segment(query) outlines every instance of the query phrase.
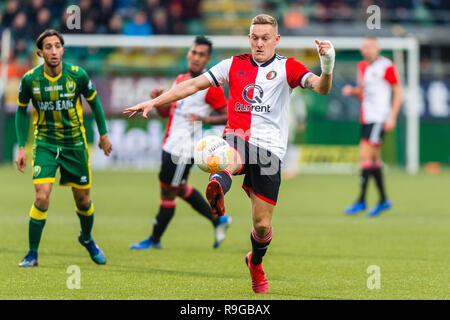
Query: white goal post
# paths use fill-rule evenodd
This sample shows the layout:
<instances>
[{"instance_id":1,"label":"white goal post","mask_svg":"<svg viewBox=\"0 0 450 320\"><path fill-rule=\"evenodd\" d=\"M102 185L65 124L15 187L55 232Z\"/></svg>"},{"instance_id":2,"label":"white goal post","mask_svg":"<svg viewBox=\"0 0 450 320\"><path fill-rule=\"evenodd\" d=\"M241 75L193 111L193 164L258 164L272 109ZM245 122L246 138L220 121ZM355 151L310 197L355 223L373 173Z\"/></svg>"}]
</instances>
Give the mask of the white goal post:
<instances>
[{"instance_id":1,"label":"white goal post","mask_svg":"<svg viewBox=\"0 0 450 320\"><path fill-rule=\"evenodd\" d=\"M418 40L412 37L398 38L379 37L378 42L382 50L393 50L394 63L399 66L399 71L401 78L405 79L405 89L406 135L406 169L411 174L417 173L419 166L419 87L419 45ZM193 36L163 36L159 35L146 37L138 36L108 35L86 35L64 34L65 46L83 47L126 48L186 48L191 47ZM215 48L238 49L249 48L248 36L210 36ZM282 36L277 49L315 49L314 37ZM326 39L332 42L338 55L340 50L359 50L363 37L331 37ZM403 52L406 52L406 70L403 70L404 60Z\"/></svg>"}]
</instances>

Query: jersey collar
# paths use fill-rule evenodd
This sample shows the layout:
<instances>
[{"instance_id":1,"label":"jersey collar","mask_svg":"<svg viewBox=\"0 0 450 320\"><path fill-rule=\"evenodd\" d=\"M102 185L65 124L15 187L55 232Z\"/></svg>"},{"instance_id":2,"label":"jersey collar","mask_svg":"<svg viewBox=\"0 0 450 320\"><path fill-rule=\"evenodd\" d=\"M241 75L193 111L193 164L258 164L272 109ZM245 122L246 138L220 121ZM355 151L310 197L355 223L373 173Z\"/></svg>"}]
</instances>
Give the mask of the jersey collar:
<instances>
[{"instance_id":1,"label":"jersey collar","mask_svg":"<svg viewBox=\"0 0 450 320\"><path fill-rule=\"evenodd\" d=\"M58 75L54 76L53 77L47 74L43 71L43 73L45 77L46 78L50 81L53 82L58 80L62 75L62 69L61 71Z\"/></svg>"},{"instance_id":2,"label":"jersey collar","mask_svg":"<svg viewBox=\"0 0 450 320\"><path fill-rule=\"evenodd\" d=\"M254 60L252 56L250 56L250 59L253 66L265 67L269 65L275 60L276 56L276 54L274 54L272 58L265 62L261 64L260 64L255 61Z\"/></svg>"}]
</instances>

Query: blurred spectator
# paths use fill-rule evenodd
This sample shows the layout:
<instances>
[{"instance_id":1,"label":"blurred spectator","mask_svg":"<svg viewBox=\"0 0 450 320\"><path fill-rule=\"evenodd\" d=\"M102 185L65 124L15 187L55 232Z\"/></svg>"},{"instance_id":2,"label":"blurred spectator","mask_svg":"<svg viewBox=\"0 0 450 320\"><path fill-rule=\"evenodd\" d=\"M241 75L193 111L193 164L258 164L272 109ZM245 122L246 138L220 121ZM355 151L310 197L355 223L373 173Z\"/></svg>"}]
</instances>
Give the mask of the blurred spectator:
<instances>
[{"instance_id":1,"label":"blurred spectator","mask_svg":"<svg viewBox=\"0 0 450 320\"><path fill-rule=\"evenodd\" d=\"M13 32L13 36L28 41L33 39L46 28L55 27L59 29L64 33L82 33L146 35L157 34L185 34L191 30L196 21L202 22L200 6L201 0L0 0L0 7L5 9L0 14L0 28L11 27ZM313 22L325 23L336 22L360 22L367 18L366 8L373 4L380 6L384 22L417 23L445 23L450 26L450 0L288 0L263 0L260 7L275 13L283 23L284 27L289 30L301 28ZM73 4L79 6L81 11L81 29L71 31L67 27L67 7ZM58 28L56 21L51 18L62 17ZM26 15L25 20L22 13Z\"/></svg>"},{"instance_id":2,"label":"blurred spectator","mask_svg":"<svg viewBox=\"0 0 450 320\"><path fill-rule=\"evenodd\" d=\"M93 10L91 0L80 0L78 4L79 8L80 6L81 14L81 23L84 24L84 21L89 18L95 16L95 10Z\"/></svg>"},{"instance_id":3,"label":"blurred spectator","mask_svg":"<svg viewBox=\"0 0 450 320\"><path fill-rule=\"evenodd\" d=\"M92 34L96 33L97 27L96 29L96 24L94 19L90 17L85 18L87 19L82 20L82 28L81 30L83 34Z\"/></svg>"},{"instance_id":4,"label":"blurred spectator","mask_svg":"<svg viewBox=\"0 0 450 320\"><path fill-rule=\"evenodd\" d=\"M20 11L19 2L18 0L8 0L6 3L5 7L5 11L3 15L2 22L3 26L5 27L9 27L13 24L14 19L19 12Z\"/></svg>"},{"instance_id":5,"label":"blurred spectator","mask_svg":"<svg viewBox=\"0 0 450 320\"><path fill-rule=\"evenodd\" d=\"M140 10L141 11L137 11L132 21L125 23L123 30L123 34L126 35L137 35L142 36L151 35L153 34L153 30L151 25L148 21L147 16L145 12Z\"/></svg>"},{"instance_id":6,"label":"blurred spectator","mask_svg":"<svg viewBox=\"0 0 450 320\"><path fill-rule=\"evenodd\" d=\"M352 21L354 12L352 5L357 5L355 4L351 4L342 2L344 3L339 4L341 5L337 8L337 12L339 16L340 21L344 22L348 22ZM351 2L353 1L349 1L347 2Z\"/></svg>"},{"instance_id":7,"label":"blurred spectator","mask_svg":"<svg viewBox=\"0 0 450 320\"><path fill-rule=\"evenodd\" d=\"M196 19L200 19L201 17L199 9L199 6L201 1L199 0L182 0L183 7L183 11L184 19L187 20Z\"/></svg>"},{"instance_id":8,"label":"blurred spectator","mask_svg":"<svg viewBox=\"0 0 450 320\"><path fill-rule=\"evenodd\" d=\"M132 7L135 5L135 0L116 0L116 4L118 9L124 9Z\"/></svg>"},{"instance_id":9,"label":"blurred spectator","mask_svg":"<svg viewBox=\"0 0 450 320\"><path fill-rule=\"evenodd\" d=\"M284 26L288 29L296 29L301 28L307 25L308 23L308 17L304 14L300 5L296 3L291 3L290 7L286 10L283 16L283 22Z\"/></svg>"},{"instance_id":10,"label":"blurred spectator","mask_svg":"<svg viewBox=\"0 0 450 320\"><path fill-rule=\"evenodd\" d=\"M41 8L38 12L37 14L36 23L33 29L32 28L33 35L33 39L35 39L43 32L47 29L51 28L51 19L50 10L46 8Z\"/></svg>"},{"instance_id":11,"label":"blurred spectator","mask_svg":"<svg viewBox=\"0 0 450 320\"><path fill-rule=\"evenodd\" d=\"M118 14L114 14L109 21L108 26L108 30L106 31L110 34L121 34L122 32L123 21L120 15Z\"/></svg>"},{"instance_id":12,"label":"blurred spectator","mask_svg":"<svg viewBox=\"0 0 450 320\"><path fill-rule=\"evenodd\" d=\"M101 0L100 3L99 8L96 10L95 17L94 17L97 24L97 32L100 33L104 33L108 32L108 25L114 14L114 1L112 0Z\"/></svg>"},{"instance_id":13,"label":"blurred spectator","mask_svg":"<svg viewBox=\"0 0 450 320\"><path fill-rule=\"evenodd\" d=\"M313 14L316 20L320 22L325 22L329 21L329 12L325 6L321 3L320 4L319 2L315 4L313 8Z\"/></svg>"},{"instance_id":14,"label":"blurred spectator","mask_svg":"<svg viewBox=\"0 0 450 320\"><path fill-rule=\"evenodd\" d=\"M37 22L37 17L38 13L44 6L44 0L31 0L29 5L26 7L25 11L27 15L27 19L29 23L34 24Z\"/></svg>"},{"instance_id":15,"label":"blurred spectator","mask_svg":"<svg viewBox=\"0 0 450 320\"><path fill-rule=\"evenodd\" d=\"M44 7L45 7L50 10L52 20L56 17L60 17L63 11L67 11L66 10L69 5L76 4L75 1L71 0L44 0Z\"/></svg>"},{"instance_id":16,"label":"blurred spectator","mask_svg":"<svg viewBox=\"0 0 450 320\"><path fill-rule=\"evenodd\" d=\"M20 11L14 18L12 25L12 38L16 40L19 39L28 39L32 38L33 34L32 35L31 28L32 26L27 23L27 17L25 13L26 12Z\"/></svg>"},{"instance_id":17,"label":"blurred spectator","mask_svg":"<svg viewBox=\"0 0 450 320\"><path fill-rule=\"evenodd\" d=\"M24 11L20 11L15 17L12 24L11 33L11 38L13 39L14 53L17 55L27 54L29 47L27 42L32 38L32 34L30 26L27 23L27 17Z\"/></svg>"},{"instance_id":18,"label":"blurred spectator","mask_svg":"<svg viewBox=\"0 0 450 320\"><path fill-rule=\"evenodd\" d=\"M161 7L153 11L152 19L152 23L154 32L154 34L170 34L171 32L170 27L168 21L168 17L166 9L165 9Z\"/></svg>"},{"instance_id":19,"label":"blurred spectator","mask_svg":"<svg viewBox=\"0 0 450 320\"><path fill-rule=\"evenodd\" d=\"M154 12L161 8L164 8L164 6L161 2L160 0L147 0L145 1L145 5L144 7L148 17L153 17Z\"/></svg>"},{"instance_id":20,"label":"blurred spectator","mask_svg":"<svg viewBox=\"0 0 450 320\"><path fill-rule=\"evenodd\" d=\"M170 17L169 18L169 23L171 27L171 30L173 34L184 34L186 29L185 23L183 20L183 6L181 0L172 0L169 6Z\"/></svg>"},{"instance_id":21,"label":"blurred spectator","mask_svg":"<svg viewBox=\"0 0 450 320\"><path fill-rule=\"evenodd\" d=\"M117 13L122 16L123 19L132 19L135 9L134 10L136 0L115 0L116 13Z\"/></svg>"}]
</instances>

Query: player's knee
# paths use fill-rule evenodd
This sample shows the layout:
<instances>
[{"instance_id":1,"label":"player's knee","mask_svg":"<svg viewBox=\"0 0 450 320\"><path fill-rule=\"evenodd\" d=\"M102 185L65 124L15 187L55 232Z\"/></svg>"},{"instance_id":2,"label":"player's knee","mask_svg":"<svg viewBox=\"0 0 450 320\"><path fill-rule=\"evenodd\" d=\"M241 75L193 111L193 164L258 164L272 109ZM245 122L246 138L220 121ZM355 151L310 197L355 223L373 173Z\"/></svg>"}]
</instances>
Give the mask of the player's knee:
<instances>
[{"instance_id":1,"label":"player's knee","mask_svg":"<svg viewBox=\"0 0 450 320\"><path fill-rule=\"evenodd\" d=\"M77 201L76 202L76 206L80 209L85 210L89 209L91 202L90 197L86 197L82 198Z\"/></svg>"},{"instance_id":2,"label":"player's knee","mask_svg":"<svg viewBox=\"0 0 450 320\"><path fill-rule=\"evenodd\" d=\"M271 226L271 223L269 219L263 218L255 218L253 222L253 227L255 231L259 236L263 236L267 234L270 230Z\"/></svg>"},{"instance_id":3,"label":"player's knee","mask_svg":"<svg viewBox=\"0 0 450 320\"><path fill-rule=\"evenodd\" d=\"M189 185L185 184L182 188L181 187L178 191L177 195L180 197L185 199L190 197L193 191L193 187Z\"/></svg>"},{"instance_id":4,"label":"player's knee","mask_svg":"<svg viewBox=\"0 0 450 320\"><path fill-rule=\"evenodd\" d=\"M161 198L164 200L174 200L178 194L179 190L176 188L164 186L165 187L161 187Z\"/></svg>"},{"instance_id":5,"label":"player's knee","mask_svg":"<svg viewBox=\"0 0 450 320\"><path fill-rule=\"evenodd\" d=\"M35 202L36 206L42 209L44 209L48 208L49 205L50 195L49 193L42 191L37 191L35 197Z\"/></svg>"},{"instance_id":6,"label":"player's knee","mask_svg":"<svg viewBox=\"0 0 450 320\"><path fill-rule=\"evenodd\" d=\"M76 194L74 198L75 200L76 206L81 209L88 209L90 206L91 202L90 195L87 193L83 193L81 194Z\"/></svg>"}]
</instances>

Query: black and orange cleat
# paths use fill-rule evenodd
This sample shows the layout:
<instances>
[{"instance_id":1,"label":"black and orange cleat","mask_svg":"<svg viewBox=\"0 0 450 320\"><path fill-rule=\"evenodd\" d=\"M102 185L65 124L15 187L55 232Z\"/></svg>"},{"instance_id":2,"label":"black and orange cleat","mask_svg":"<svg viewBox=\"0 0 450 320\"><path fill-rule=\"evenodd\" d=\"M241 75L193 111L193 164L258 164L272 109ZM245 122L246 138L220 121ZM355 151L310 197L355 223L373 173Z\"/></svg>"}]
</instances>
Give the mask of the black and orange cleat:
<instances>
[{"instance_id":1,"label":"black and orange cleat","mask_svg":"<svg viewBox=\"0 0 450 320\"><path fill-rule=\"evenodd\" d=\"M225 213L224 200L224 194L222 188L222 187L219 182L213 179L208 184L206 190L206 197L211 206L212 212L214 215L219 216L219 217L224 215Z\"/></svg>"}]
</instances>

